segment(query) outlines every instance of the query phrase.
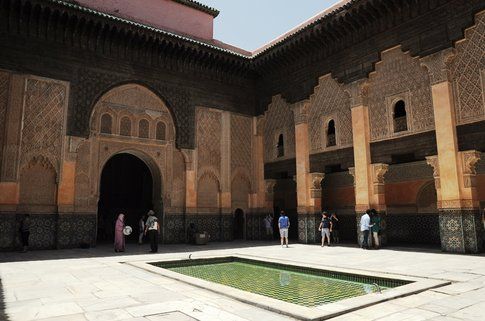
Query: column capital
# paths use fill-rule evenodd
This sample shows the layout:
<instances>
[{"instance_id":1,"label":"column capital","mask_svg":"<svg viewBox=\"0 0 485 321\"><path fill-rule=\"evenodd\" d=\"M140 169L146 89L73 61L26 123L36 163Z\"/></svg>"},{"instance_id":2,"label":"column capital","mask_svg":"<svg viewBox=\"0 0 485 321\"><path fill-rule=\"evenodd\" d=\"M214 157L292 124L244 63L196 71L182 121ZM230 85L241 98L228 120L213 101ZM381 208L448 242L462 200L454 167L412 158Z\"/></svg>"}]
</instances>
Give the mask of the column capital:
<instances>
[{"instance_id":1,"label":"column capital","mask_svg":"<svg viewBox=\"0 0 485 321\"><path fill-rule=\"evenodd\" d=\"M450 79L449 67L450 63L454 58L456 54L454 48L449 48L427 56L420 59L421 65L425 67L428 71L430 78L431 85L433 85L444 82L449 81Z\"/></svg>"},{"instance_id":2,"label":"column capital","mask_svg":"<svg viewBox=\"0 0 485 321\"><path fill-rule=\"evenodd\" d=\"M355 167L349 167L348 169L349 173L353 178L353 183L355 188Z\"/></svg>"},{"instance_id":3,"label":"column capital","mask_svg":"<svg viewBox=\"0 0 485 321\"><path fill-rule=\"evenodd\" d=\"M181 149L181 152L184 158L184 161L186 166L186 170L194 170L195 166L194 167L195 159L195 150L191 149Z\"/></svg>"},{"instance_id":4,"label":"column capital","mask_svg":"<svg viewBox=\"0 0 485 321\"><path fill-rule=\"evenodd\" d=\"M311 198L316 199L321 198L322 196L322 188L321 184L325 177L325 173L319 173L315 172L309 174L310 176L310 184L311 182L310 190L310 194Z\"/></svg>"},{"instance_id":5,"label":"column capital","mask_svg":"<svg viewBox=\"0 0 485 321\"><path fill-rule=\"evenodd\" d=\"M312 185L311 188L321 190L321 183L325 177L325 173L324 173L312 172L314 173L310 173L311 181Z\"/></svg>"},{"instance_id":6,"label":"column capital","mask_svg":"<svg viewBox=\"0 0 485 321\"><path fill-rule=\"evenodd\" d=\"M433 169L433 177L435 178L439 178L440 174L439 169L439 163L438 156L434 155L435 156L427 156L426 159L427 164L431 166Z\"/></svg>"},{"instance_id":7,"label":"column capital","mask_svg":"<svg viewBox=\"0 0 485 321\"><path fill-rule=\"evenodd\" d=\"M274 193L274 187L276 186L277 182L277 180L275 179L265 179L265 190L267 194L271 194Z\"/></svg>"},{"instance_id":8,"label":"column capital","mask_svg":"<svg viewBox=\"0 0 485 321\"><path fill-rule=\"evenodd\" d=\"M293 109L295 125L308 122L308 118L310 103L311 102L307 99L308 100L303 100L294 104L292 108Z\"/></svg>"},{"instance_id":9,"label":"column capital","mask_svg":"<svg viewBox=\"0 0 485 321\"><path fill-rule=\"evenodd\" d=\"M462 167L464 182L464 188L474 188L475 186L476 165L481 158L481 153L475 150L466 151L460 152L460 154L462 161Z\"/></svg>"},{"instance_id":10,"label":"column capital","mask_svg":"<svg viewBox=\"0 0 485 321\"><path fill-rule=\"evenodd\" d=\"M384 184L384 177L387 172L388 172L389 166L388 164L378 163L374 164L371 164L373 172L373 183L376 184Z\"/></svg>"},{"instance_id":11,"label":"column capital","mask_svg":"<svg viewBox=\"0 0 485 321\"><path fill-rule=\"evenodd\" d=\"M345 92L349 95L350 99L351 107L355 107L365 105L366 97L367 99L368 89L368 84L367 80L361 79L363 80L358 80L351 83L346 86Z\"/></svg>"},{"instance_id":12,"label":"column capital","mask_svg":"<svg viewBox=\"0 0 485 321\"><path fill-rule=\"evenodd\" d=\"M265 128L266 119L264 115L262 115L257 117L256 118L254 134L254 135L259 136L263 136L264 134L264 126Z\"/></svg>"}]
</instances>

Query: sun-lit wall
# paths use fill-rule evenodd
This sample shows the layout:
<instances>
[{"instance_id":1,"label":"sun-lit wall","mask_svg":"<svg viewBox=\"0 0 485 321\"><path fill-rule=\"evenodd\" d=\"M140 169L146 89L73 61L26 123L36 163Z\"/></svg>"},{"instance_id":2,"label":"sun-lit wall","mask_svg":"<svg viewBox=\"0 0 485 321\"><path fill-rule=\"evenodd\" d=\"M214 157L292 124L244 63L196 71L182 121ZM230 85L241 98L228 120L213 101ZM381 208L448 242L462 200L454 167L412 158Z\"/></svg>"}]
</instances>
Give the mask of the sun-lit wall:
<instances>
[{"instance_id":1,"label":"sun-lit wall","mask_svg":"<svg viewBox=\"0 0 485 321\"><path fill-rule=\"evenodd\" d=\"M214 17L207 13L171 0L145 0L141 1L123 0L76 0L80 5L84 6L123 18L135 21L155 27L208 40L213 40L213 21Z\"/></svg>"}]
</instances>

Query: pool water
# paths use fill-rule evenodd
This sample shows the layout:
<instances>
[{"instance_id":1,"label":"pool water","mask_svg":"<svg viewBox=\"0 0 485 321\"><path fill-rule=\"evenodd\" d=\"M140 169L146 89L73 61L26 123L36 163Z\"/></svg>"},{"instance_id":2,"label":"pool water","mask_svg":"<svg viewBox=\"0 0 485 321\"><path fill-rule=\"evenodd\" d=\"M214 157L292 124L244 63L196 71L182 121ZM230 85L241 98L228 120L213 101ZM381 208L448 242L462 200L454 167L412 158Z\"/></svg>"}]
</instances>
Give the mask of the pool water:
<instances>
[{"instance_id":1,"label":"pool water","mask_svg":"<svg viewBox=\"0 0 485 321\"><path fill-rule=\"evenodd\" d=\"M308 307L312 307L374 292L378 289L373 283L377 283L382 290L402 285L408 282L378 278L360 277L355 275L335 273L331 271L321 270L270 263L237 258L232 258L224 260L217 259L213 262L207 260L179 261L178 265L174 262L154 264L156 265L181 274L236 288L241 290Z\"/></svg>"}]
</instances>

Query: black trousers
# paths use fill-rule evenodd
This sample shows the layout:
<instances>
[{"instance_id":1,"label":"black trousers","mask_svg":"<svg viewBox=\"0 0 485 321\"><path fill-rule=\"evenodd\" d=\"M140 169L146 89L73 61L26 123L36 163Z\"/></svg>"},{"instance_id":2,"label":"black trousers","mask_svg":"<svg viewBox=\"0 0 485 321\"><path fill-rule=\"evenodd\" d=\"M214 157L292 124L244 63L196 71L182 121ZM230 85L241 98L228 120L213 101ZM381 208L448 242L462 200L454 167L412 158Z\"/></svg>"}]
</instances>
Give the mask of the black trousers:
<instances>
[{"instance_id":1,"label":"black trousers","mask_svg":"<svg viewBox=\"0 0 485 321\"><path fill-rule=\"evenodd\" d=\"M22 231L21 234L21 238L22 246L29 246L29 238L30 232L28 231Z\"/></svg>"},{"instance_id":2,"label":"black trousers","mask_svg":"<svg viewBox=\"0 0 485 321\"><path fill-rule=\"evenodd\" d=\"M369 248L369 242L368 244L369 234L369 230L364 230L363 233L363 239L362 248Z\"/></svg>"},{"instance_id":3,"label":"black trousers","mask_svg":"<svg viewBox=\"0 0 485 321\"><path fill-rule=\"evenodd\" d=\"M157 252L158 250L158 235L159 235L157 230L149 230L148 233L149 238L150 242L150 247L152 252Z\"/></svg>"}]
</instances>

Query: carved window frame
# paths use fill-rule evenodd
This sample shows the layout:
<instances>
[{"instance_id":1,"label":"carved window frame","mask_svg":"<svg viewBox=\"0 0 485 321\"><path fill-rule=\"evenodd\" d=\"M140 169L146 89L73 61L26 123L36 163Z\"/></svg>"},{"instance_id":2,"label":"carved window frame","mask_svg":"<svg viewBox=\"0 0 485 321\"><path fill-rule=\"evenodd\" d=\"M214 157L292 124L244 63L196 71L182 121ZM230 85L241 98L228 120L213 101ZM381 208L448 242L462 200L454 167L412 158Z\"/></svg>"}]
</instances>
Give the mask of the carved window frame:
<instances>
[{"instance_id":1,"label":"carved window frame","mask_svg":"<svg viewBox=\"0 0 485 321\"><path fill-rule=\"evenodd\" d=\"M339 131L339 123L338 116L336 112L333 112L335 113L325 115L320 119L322 119L321 123L324 126L320 126L321 130L323 130L323 132L321 136L322 138L321 149L326 151L340 148ZM335 125L335 143L337 143L333 146L327 146L327 144L328 126L331 120L333 120Z\"/></svg>"},{"instance_id":2,"label":"carved window frame","mask_svg":"<svg viewBox=\"0 0 485 321\"><path fill-rule=\"evenodd\" d=\"M159 118L155 120L154 125L154 138L156 141L163 142L168 141L168 130L167 121L163 118ZM161 122L164 126L164 128L163 139L159 139L158 136L158 127Z\"/></svg>"},{"instance_id":3,"label":"carved window frame","mask_svg":"<svg viewBox=\"0 0 485 321\"><path fill-rule=\"evenodd\" d=\"M119 115L119 120L118 135L120 136L130 138L128 137L133 137L134 127L135 127L134 124L132 115L125 113L121 113L123 114ZM125 118L127 118L130 122L130 131L129 135L123 135L122 132L122 123ZM137 137L136 135L135 137ZM135 123L136 125L136 122Z\"/></svg>"},{"instance_id":4,"label":"carved window frame","mask_svg":"<svg viewBox=\"0 0 485 321\"><path fill-rule=\"evenodd\" d=\"M138 137L140 139L151 139L151 134L152 124L151 120L147 117L142 117L144 116L137 118L136 127L137 127L136 130L137 135L135 136ZM140 134L140 124L142 121L146 121L148 125L148 133L147 137L141 137Z\"/></svg>"},{"instance_id":5,"label":"carved window frame","mask_svg":"<svg viewBox=\"0 0 485 321\"><path fill-rule=\"evenodd\" d=\"M103 110L99 112L99 123L97 127L97 131L102 135L114 135L115 133L116 122L116 118L114 114L111 111L107 110ZM111 124L110 133L106 133L102 131L103 122L102 124L103 117L106 115L110 116L111 120Z\"/></svg>"},{"instance_id":6,"label":"carved window frame","mask_svg":"<svg viewBox=\"0 0 485 321\"><path fill-rule=\"evenodd\" d=\"M410 90L408 90L403 92L396 94L388 96L385 99L387 114L388 124L387 124L389 131L389 136L396 137L408 135L413 132L412 115L412 109ZM394 121L394 110L396 103L400 101L401 99L405 104L406 117L407 129L406 131L395 132Z\"/></svg>"},{"instance_id":7,"label":"carved window frame","mask_svg":"<svg viewBox=\"0 0 485 321\"><path fill-rule=\"evenodd\" d=\"M273 151L272 155L273 160L283 160L287 158L288 158L288 138L287 140L288 134L288 130L285 128L279 128L274 131L273 136L273 141L274 143L272 147ZM283 134L283 154L282 156L278 156L278 150L279 136Z\"/></svg>"}]
</instances>

